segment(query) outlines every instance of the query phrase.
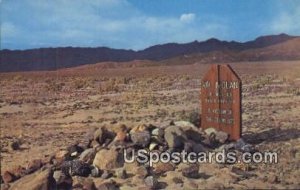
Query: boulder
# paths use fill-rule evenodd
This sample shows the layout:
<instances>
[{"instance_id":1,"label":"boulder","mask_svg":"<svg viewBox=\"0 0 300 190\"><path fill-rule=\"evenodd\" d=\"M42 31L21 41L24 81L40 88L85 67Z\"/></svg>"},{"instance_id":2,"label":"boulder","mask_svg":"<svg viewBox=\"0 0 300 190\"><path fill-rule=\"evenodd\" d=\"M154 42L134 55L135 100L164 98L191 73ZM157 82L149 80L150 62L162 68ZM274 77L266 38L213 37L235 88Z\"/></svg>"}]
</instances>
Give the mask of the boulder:
<instances>
[{"instance_id":1,"label":"boulder","mask_svg":"<svg viewBox=\"0 0 300 190\"><path fill-rule=\"evenodd\" d=\"M156 189L157 188L159 183L158 183L157 179L153 176L150 176L146 177L144 181L147 187L148 187L152 189Z\"/></svg>"},{"instance_id":2,"label":"boulder","mask_svg":"<svg viewBox=\"0 0 300 190\"><path fill-rule=\"evenodd\" d=\"M61 165L61 169L64 174L68 176L73 176L77 175L78 176L82 176L86 177L91 173L91 169L89 165L89 164L83 162L79 160L74 160L72 161L66 161Z\"/></svg>"},{"instance_id":3,"label":"boulder","mask_svg":"<svg viewBox=\"0 0 300 190\"><path fill-rule=\"evenodd\" d=\"M30 161L26 168L26 173L29 174L34 172L41 168L43 165L42 160L40 159L34 159L36 160L32 160L31 163Z\"/></svg>"},{"instance_id":4,"label":"boulder","mask_svg":"<svg viewBox=\"0 0 300 190\"><path fill-rule=\"evenodd\" d=\"M102 127L98 129L94 132L94 140L98 142L99 142L100 146L101 145L108 142L108 141L112 141L114 139L115 135L116 134L112 132L107 130L105 127Z\"/></svg>"},{"instance_id":5,"label":"boulder","mask_svg":"<svg viewBox=\"0 0 300 190\"><path fill-rule=\"evenodd\" d=\"M160 175L166 172L170 171L174 171L175 169L175 165L171 163L165 163L159 162L153 165L153 173L156 175Z\"/></svg>"},{"instance_id":6,"label":"boulder","mask_svg":"<svg viewBox=\"0 0 300 190\"><path fill-rule=\"evenodd\" d=\"M6 183L10 183L16 180L17 179L19 178L15 176L15 175L8 171L5 171L3 175L2 176L3 182Z\"/></svg>"},{"instance_id":7,"label":"boulder","mask_svg":"<svg viewBox=\"0 0 300 190\"><path fill-rule=\"evenodd\" d=\"M10 190L18 190L22 189L31 190L43 190L56 189L56 185L55 180L53 177L53 173L51 169L49 168L45 168L43 169L38 171L34 173L23 177L17 181L11 186Z\"/></svg>"},{"instance_id":8,"label":"boulder","mask_svg":"<svg viewBox=\"0 0 300 190\"><path fill-rule=\"evenodd\" d=\"M92 179L88 178L80 177L81 176L76 176L71 179L73 179L72 188L72 189L76 190L74 189L83 190L81 189L88 190L96 190L96 189L95 185Z\"/></svg>"},{"instance_id":9,"label":"boulder","mask_svg":"<svg viewBox=\"0 0 300 190\"><path fill-rule=\"evenodd\" d=\"M228 140L229 134L228 134L225 132L221 131L217 131L216 134L215 138L219 143L223 144Z\"/></svg>"},{"instance_id":10,"label":"boulder","mask_svg":"<svg viewBox=\"0 0 300 190\"><path fill-rule=\"evenodd\" d=\"M102 190L119 190L119 188L115 181L108 181L110 182L105 182L101 184L97 187L97 189Z\"/></svg>"},{"instance_id":11,"label":"boulder","mask_svg":"<svg viewBox=\"0 0 300 190\"><path fill-rule=\"evenodd\" d=\"M91 148L89 148L85 150L80 154L79 159L81 161L91 164L93 161L96 153L95 149Z\"/></svg>"},{"instance_id":12,"label":"boulder","mask_svg":"<svg viewBox=\"0 0 300 190\"><path fill-rule=\"evenodd\" d=\"M130 134L131 139L134 144L134 145L145 148L146 147L149 145L150 141L150 135L149 131L145 130L147 131L144 131L134 132Z\"/></svg>"},{"instance_id":13,"label":"boulder","mask_svg":"<svg viewBox=\"0 0 300 190\"><path fill-rule=\"evenodd\" d=\"M184 146L184 142L187 140L186 136L184 132L180 127L176 126L170 126L166 128L165 131L164 137L166 142L167 142L169 148L182 148Z\"/></svg>"},{"instance_id":14,"label":"boulder","mask_svg":"<svg viewBox=\"0 0 300 190\"><path fill-rule=\"evenodd\" d=\"M199 174L199 165L197 164L192 164L182 169L182 174L184 177L191 178L198 178Z\"/></svg>"},{"instance_id":15,"label":"boulder","mask_svg":"<svg viewBox=\"0 0 300 190\"><path fill-rule=\"evenodd\" d=\"M113 149L103 149L97 152L93 162L93 165L97 167L102 170L109 170L117 168L122 167L124 163L124 159L123 154L118 152L117 150L112 148Z\"/></svg>"},{"instance_id":16,"label":"boulder","mask_svg":"<svg viewBox=\"0 0 300 190\"><path fill-rule=\"evenodd\" d=\"M116 177L122 179L126 179L127 177L127 173L125 169L123 168L118 168L117 170L116 168L115 174L116 172Z\"/></svg>"}]
</instances>

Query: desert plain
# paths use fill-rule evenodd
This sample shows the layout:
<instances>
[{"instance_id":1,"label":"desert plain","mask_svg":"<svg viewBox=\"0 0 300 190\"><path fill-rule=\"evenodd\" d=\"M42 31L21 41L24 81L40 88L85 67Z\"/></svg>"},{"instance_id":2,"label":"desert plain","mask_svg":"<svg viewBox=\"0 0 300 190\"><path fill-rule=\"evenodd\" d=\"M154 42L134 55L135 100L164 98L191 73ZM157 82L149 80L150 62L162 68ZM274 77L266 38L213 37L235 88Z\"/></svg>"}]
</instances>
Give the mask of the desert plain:
<instances>
[{"instance_id":1,"label":"desert plain","mask_svg":"<svg viewBox=\"0 0 300 190\"><path fill-rule=\"evenodd\" d=\"M182 120L193 122L199 118L201 113L200 100L200 85L201 79L211 64L164 65L164 66L141 64L137 63L121 63L117 66L110 68L106 68L103 63L53 71L0 73L0 119L1 141L1 176L7 170L20 166L25 166L35 159L49 159L53 154L85 139L87 133L103 126L113 130L123 123L130 128L143 124L151 124L159 127L163 123ZM199 171L202 175L195 179L182 176L179 171L180 165L176 166L175 170L166 172L158 176L159 188L166 189L182 188L189 189L266 189L300 189L300 183L300 89L300 61L266 61L262 62L245 62L229 63L242 80L242 138L260 151L278 151L279 159L278 164L251 164L247 169L236 172L233 165L212 163L200 164ZM120 189L127 189L143 187L143 183L138 183L131 177L124 179L113 177L106 179L89 177L97 185L109 180L113 180L119 184ZM17 140L21 145L16 150L12 149L10 144Z\"/></svg>"}]
</instances>

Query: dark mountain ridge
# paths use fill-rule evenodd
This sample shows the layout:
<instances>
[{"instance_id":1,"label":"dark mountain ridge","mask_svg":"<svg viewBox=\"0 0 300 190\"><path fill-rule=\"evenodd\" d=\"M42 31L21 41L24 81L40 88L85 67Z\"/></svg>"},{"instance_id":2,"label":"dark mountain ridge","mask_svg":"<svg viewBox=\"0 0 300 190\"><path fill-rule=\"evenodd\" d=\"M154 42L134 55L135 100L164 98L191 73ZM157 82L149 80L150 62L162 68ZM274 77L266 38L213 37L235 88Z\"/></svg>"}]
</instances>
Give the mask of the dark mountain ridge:
<instances>
[{"instance_id":1,"label":"dark mountain ridge","mask_svg":"<svg viewBox=\"0 0 300 190\"><path fill-rule=\"evenodd\" d=\"M252 41L249 41L244 43L232 41L230 42L217 40L219 39L212 38L202 42L194 41L195 42L181 44L175 43L170 43L152 46L143 50L138 51L118 49L113 49L105 47L90 48L72 47L46 48L23 50L0 50L0 72L28 71L41 70L53 70L78 66L80 65L91 64L110 61L115 62L123 62L135 60L146 60L159 61L183 55L198 53L206 53L218 51L235 51L239 52L244 50L262 48L287 41L298 37L296 36L290 36L286 34L280 34L278 35L272 35L259 37Z\"/></svg>"}]
</instances>

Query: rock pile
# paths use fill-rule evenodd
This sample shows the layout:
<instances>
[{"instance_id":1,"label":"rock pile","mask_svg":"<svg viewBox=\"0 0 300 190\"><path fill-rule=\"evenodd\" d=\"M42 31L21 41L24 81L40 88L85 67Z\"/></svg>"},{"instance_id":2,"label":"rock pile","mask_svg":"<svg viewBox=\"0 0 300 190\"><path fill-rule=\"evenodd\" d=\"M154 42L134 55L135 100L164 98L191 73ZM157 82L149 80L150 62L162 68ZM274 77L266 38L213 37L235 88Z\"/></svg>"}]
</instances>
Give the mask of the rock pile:
<instances>
[{"instance_id":1,"label":"rock pile","mask_svg":"<svg viewBox=\"0 0 300 190\"><path fill-rule=\"evenodd\" d=\"M162 126L147 125L143 124L129 128L124 125L120 125L114 130L104 126L96 130L85 139L78 143L56 153L48 160L35 160L25 167L19 167L3 173L2 180L1 189L17 189L21 188L38 190L41 189L122 189L123 184L116 182L132 178L126 183L127 187L132 187L137 183L149 189L165 188L159 181L159 177L165 173L176 170L177 166L173 163L165 163L159 162L150 167L149 164L141 164L136 162L130 163L125 163L124 158L124 151L131 152L142 149L159 152L182 152L182 151L199 153L214 150L220 146L227 150L232 149L240 151L252 151L253 147L245 142L241 139L235 143L228 142L228 134L211 128L204 131L190 123L185 121L178 121ZM183 177L190 178L197 178L199 175L199 164L195 163L181 169Z\"/></svg>"}]
</instances>

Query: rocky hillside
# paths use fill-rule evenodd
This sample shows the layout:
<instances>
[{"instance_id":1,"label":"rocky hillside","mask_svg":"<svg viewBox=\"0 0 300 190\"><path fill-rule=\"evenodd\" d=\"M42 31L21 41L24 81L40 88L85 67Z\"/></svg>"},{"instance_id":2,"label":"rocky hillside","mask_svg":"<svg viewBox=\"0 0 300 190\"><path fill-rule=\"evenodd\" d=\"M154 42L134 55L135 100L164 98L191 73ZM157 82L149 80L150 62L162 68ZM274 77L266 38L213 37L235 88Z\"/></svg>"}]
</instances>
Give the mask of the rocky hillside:
<instances>
[{"instance_id":1,"label":"rocky hillside","mask_svg":"<svg viewBox=\"0 0 300 190\"><path fill-rule=\"evenodd\" d=\"M77 48L73 47L55 48L45 48L26 50L0 50L0 72L26 71L43 70L54 70L62 68L68 68L88 64L93 64L101 62L126 62L136 60L160 61L182 56L187 56L196 54L200 54L200 59L202 60L215 61L215 59L220 59L225 62L243 60L248 61L257 60L276 60L280 59L287 60L293 59L291 60L299 59L299 55L290 54L287 52L294 51L294 47L299 47L299 39L297 42L298 45L287 48L276 50L277 54L275 56L271 53L263 56L256 56L256 51L264 51L264 48L275 47L288 41L299 38L295 36L291 36L285 34L264 36L248 42L243 43L233 41L229 42L216 39L211 39L201 42L196 41L184 44L171 43L160 45L156 45L139 51L114 49L104 47L94 48ZM216 58L215 54L220 54L221 58Z\"/></svg>"}]
</instances>

